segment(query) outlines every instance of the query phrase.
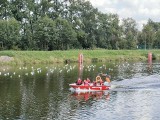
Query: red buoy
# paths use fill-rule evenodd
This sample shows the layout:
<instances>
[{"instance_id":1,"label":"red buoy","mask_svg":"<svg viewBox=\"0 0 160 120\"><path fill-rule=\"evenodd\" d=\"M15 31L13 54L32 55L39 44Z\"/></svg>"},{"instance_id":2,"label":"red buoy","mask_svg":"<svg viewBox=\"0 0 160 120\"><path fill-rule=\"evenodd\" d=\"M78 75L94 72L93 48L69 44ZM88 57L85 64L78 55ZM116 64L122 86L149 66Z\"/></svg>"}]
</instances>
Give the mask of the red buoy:
<instances>
[{"instance_id":1,"label":"red buoy","mask_svg":"<svg viewBox=\"0 0 160 120\"><path fill-rule=\"evenodd\" d=\"M150 51L148 54L148 63L152 63L152 53Z\"/></svg>"},{"instance_id":2,"label":"red buoy","mask_svg":"<svg viewBox=\"0 0 160 120\"><path fill-rule=\"evenodd\" d=\"M79 58L78 62L81 63L83 63L83 54L79 54Z\"/></svg>"}]
</instances>

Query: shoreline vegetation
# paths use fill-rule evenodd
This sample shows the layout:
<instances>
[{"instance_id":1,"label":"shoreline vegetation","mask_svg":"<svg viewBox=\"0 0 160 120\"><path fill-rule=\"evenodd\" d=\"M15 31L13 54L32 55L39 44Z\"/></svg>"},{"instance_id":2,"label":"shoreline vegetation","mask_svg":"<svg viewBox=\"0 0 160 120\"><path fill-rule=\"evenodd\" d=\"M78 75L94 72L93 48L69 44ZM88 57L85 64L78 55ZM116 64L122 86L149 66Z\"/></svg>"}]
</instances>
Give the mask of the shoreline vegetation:
<instances>
[{"instance_id":1,"label":"shoreline vegetation","mask_svg":"<svg viewBox=\"0 0 160 120\"><path fill-rule=\"evenodd\" d=\"M151 52L152 54L152 58L158 60L160 60L160 54L159 50L113 50L100 49L96 50L78 50L56 51L0 51L0 63L3 64L19 65L20 64L46 64L65 63L71 63L78 62L78 56L81 52L83 54L84 58L84 62L102 62L121 61L144 61L148 60L148 53Z\"/></svg>"}]
</instances>

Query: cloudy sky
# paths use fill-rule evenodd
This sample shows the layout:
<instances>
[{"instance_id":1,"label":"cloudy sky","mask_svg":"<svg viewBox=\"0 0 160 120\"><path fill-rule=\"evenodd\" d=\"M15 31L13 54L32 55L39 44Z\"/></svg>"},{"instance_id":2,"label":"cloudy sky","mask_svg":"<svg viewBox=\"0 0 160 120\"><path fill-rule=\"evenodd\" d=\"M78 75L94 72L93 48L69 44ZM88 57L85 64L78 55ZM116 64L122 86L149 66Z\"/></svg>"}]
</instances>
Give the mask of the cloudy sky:
<instances>
[{"instance_id":1,"label":"cloudy sky","mask_svg":"<svg viewBox=\"0 0 160 120\"><path fill-rule=\"evenodd\" d=\"M119 15L120 19L125 18L131 17L132 18L135 20L136 20L138 28L141 29L144 23L145 24L148 20L149 18L156 22L160 22L160 0L90 0L93 6L97 8L104 13L117 13Z\"/></svg>"}]
</instances>

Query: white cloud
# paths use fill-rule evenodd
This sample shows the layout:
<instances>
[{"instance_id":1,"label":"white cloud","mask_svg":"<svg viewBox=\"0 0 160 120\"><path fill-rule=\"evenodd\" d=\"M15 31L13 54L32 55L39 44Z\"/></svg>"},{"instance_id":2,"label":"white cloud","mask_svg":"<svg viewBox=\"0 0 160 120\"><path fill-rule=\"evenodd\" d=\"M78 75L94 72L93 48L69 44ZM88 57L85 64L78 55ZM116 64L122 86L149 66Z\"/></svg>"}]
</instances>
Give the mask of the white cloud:
<instances>
[{"instance_id":1,"label":"white cloud","mask_svg":"<svg viewBox=\"0 0 160 120\"><path fill-rule=\"evenodd\" d=\"M139 28L142 28L142 25L147 22L149 18L156 22L160 22L160 4L160 0L90 0L90 1L94 7L96 7L101 11L105 13L117 13L121 19L131 17L136 20L137 23Z\"/></svg>"},{"instance_id":2,"label":"white cloud","mask_svg":"<svg viewBox=\"0 0 160 120\"><path fill-rule=\"evenodd\" d=\"M94 6L100 7L104 5L104 4L111 5L112 3L113 2L109 0L105 1L107 0L98 0L100 1L96 0L89 0L92 4Z\"/></svg>"}]
</instances>

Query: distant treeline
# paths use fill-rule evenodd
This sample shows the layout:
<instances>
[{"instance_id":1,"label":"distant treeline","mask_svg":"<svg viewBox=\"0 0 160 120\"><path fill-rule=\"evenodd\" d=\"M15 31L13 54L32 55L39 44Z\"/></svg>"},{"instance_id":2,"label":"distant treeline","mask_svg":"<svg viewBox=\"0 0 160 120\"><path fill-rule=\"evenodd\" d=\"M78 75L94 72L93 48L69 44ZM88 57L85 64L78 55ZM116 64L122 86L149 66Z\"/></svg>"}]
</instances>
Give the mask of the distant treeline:
<instances>
[{"instance_id":1,"label":"distant treeline","mask_svg":"<svg viewBox=\"0 0 160 120\"><path fill-rule=\"evenodd\" d=\"M131 18L123 19L120 25L120 19L117 14L103 13L94 8L90 2L86 0L0 0L0 49L7 50L57 50L80 49L94 49L98 48L111 49L155 49L160 48L160 22L155 22L149 19L147 24L143 26L141 31L137 29L137 24L135 20Z\"/></svg>"}]
</instances>

